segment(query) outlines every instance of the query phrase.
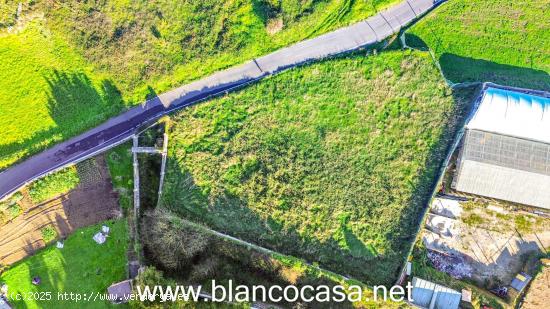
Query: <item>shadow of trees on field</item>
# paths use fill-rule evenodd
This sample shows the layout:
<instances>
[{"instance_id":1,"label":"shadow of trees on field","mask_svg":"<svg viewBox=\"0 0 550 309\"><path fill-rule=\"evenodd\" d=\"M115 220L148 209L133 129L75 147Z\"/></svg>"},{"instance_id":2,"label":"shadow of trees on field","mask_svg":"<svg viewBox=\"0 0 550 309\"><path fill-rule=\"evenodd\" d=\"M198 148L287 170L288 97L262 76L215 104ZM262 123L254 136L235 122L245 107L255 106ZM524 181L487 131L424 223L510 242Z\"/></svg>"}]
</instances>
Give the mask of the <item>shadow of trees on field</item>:
<instances>
[{"instance_id":1,"label":"shadow of trees on field","mask_svg":"<svg viewBox=\"0 0 550 309\"><path fill-rule=\"evenodd\" d=\"M340 224L341 241L334 238L321 241L313 236L305 237L299 231L299 227L286 225L271 216L264 218L247 206L248 202L233 196L225 196L210 202L211 197L207 192L203 192L189 173L182 172L175 161L169 159L167 169L163 207L166 207L186 219L206 225L217 231L284 254L302 258L311 263L318 263L321 267L338 273L347 277L355 278L364 282L375 284L391 284L395 279L387 277L388 269L397 276L400 257L378 254L372 247L368 246L345 224ZM172 190L165 189L172 186ZM145 229L144 234L148 233Z\"/></svg>"},{"instance_id":2,"label":"shadow of trees on field","mask_svg":"<svg viewBox=\"0 0 550 309\"><path fill-rule=\"evenodd\" d=\"M213 194L196 183L191 174L179 163L173 159L169 159L162 205L174 211L183 218L206 225L217 231L224 233L284 254L300 257L311 263L318 263L321 267L351 278L355 278L369 284L393 284L406 257L407 252L415 238L417 230L436 184L441 166L458 129L463 125L466 116L472 106L473 99L479 91L478 87L461 89L449 94L453 96L456 110L449 112L443 131L437 138L438 142L430 149L419 175L409 201L396 216L388 217L388 227L372 236L391 240L384 251L379 252L364 241L366 236L357 235L344 218L332 235L322 240L303 232L303 226L297 223L291 224L279 221L275 215L261 215L249 207L249 202L227 191L220 195ZM395 183L387 176L375 183L380 187L379 194L390 192ZM368 181L349 183L355 190L370 190ZM280 206L269 206L275 211L284 211L294 203L285 201ZM368 204L353 207L374 207L369 214L374 216L378 201L364 201ZM284 147L289 146L282 141ZM257 194L264 195L264 191Z\"/></svg>"},{"instance_id":3,"label":"shadow of trees on field","mask_svg":"<svg viewBox=\"0 0 550 309\"><path fill-rule=\"evenodd\" d=\"M50 74L44 76L47 84L46 103L49 115L56 125L44 131L36 132L28 139L9 144L0 145L0 157L7 157L23 150L28 154L33 154L48 147L53 143L68 139L83 131L99 124L123 109L124 105L121 94L112 81L105 79L95 84L85 73L79 72L68 73L55 70ZM14 119L15 126L23 128L26 124L19 119ZM36 121L42 121L37 117Z\"/></svg>"},{"instance_id":4,"label":"shadow of trees on field","mask_svg":"<svg viewBox=\"0 0 550 309\"><path fill-rule=\"evenodd\" d=\"M446 77L453 82L457 83L462 82L471 82L475 81L490 82L510 86L550 91L550 75L545 71L509 65L501 64L489 61L464 57L447 53L443 53L439 59L441 67Z\"/></svg>"},{"instance_id":5,"label":"shadow of trees on field","mask_svg":"<svg viewBox=\"0 0 550 309\"><path fill-rule=\"evenodd\" d=\"M490 61L457 55L445 52L440 55L438 60L443 73L447 79L454 83L469 82L491 82L503 85L510 86L550 91L550 74L542 70L505 64L501 64ZM413 48L427 51L431 48L421 38L414 34L407 32L406 37L407 45ZM436 50L440 49L441 43L438 37L435 37L436 43L432 48Z\"/></svg>"},{"instance_id":6,"label":"shadow of trees on field","mask_svg":"<svg viewBox=\"0 0 550 309\"><path fill-rule=\"evenodd\" d=\"M46 78L50 90L48 94L48 107L49 113L59 129L64 136L71 136L86 128L91 127L103 121L109 115L111 115L120 110L124 106L120 92L110 80L102 80L99 85L94 85L88 76L83 73L68 73L55 71L52 75Z\"/></svg>"},{"instance_id":7,"label":"shadow of trees on field","mask_svg":"<svg viewBox=\"0 0 550 309\"><path fill-rule=\"evenodd\" d=\"M200 284L205 287L210 287L213 279L218 283L226 286L229 280L233 281L233 286L240 285L269 287L274 285L285 286L291 284L298 287L309 285L314 286L324 285L330 288L340 283L331 276L323 275L312 269L305 269L297 259L280 256L275 256L263 251L245 244L237 243L207 232L185 219L175 218L173 213L163 208L144 212L141 225L144 229L142 236L145 254L149 261L164 272L169 278L174 279L180 284L186 284L193 285ZM314 300L310 303L301 302L296 308L334 308L334 302L328 302L321 303ZM338 308L354 308L350 302L345 301L338 303ZM288 303L283 300L276 305L281 306L295 307L296 303ZM305 292L309 298L313 293ZM259 295L258 302L262 299Z\"/></svg>"}]
</instances>

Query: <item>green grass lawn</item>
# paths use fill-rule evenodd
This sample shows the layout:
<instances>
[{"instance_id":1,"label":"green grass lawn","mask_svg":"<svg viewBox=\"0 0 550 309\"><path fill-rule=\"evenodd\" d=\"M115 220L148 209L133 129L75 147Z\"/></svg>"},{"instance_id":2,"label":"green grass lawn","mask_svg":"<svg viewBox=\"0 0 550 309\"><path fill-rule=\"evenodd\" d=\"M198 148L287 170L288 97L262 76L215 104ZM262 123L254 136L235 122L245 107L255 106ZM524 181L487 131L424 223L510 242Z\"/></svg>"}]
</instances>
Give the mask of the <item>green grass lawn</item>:
<instances>
[{"instance_id":1,"label":"green grass lawn","mask_svg":"<svg viewBox=\"0 0 550 309\"><path fill-rule=\"evenodd\" d=\"M58 249L52 244L34 255L12 266L0 275L0 282L8 284L8 293L51 292L51 301L28 300L20 301L10 299L10 303L16 308L104 308L108 306L107 301L75 302L58 300L58 292L71 292L84 294L97 293L105 293L108 286L115 282L126 279L126 265L127 229L125 219L116 221L110 221L77 230L65 240L63 249ZM110 226L111 230L110 235L103 245L97 245L91 237L100 230L101 225ZM36 286L31 283L32 277L39 276L42 281L40 285Z\"/></svg>"},{"instance_id":2,"label":"green grass lawn","mask_svg":"<svg viewBox=\"0 0 550 309\"><path fill-rule=\"evenodd\" d=\"M83 53L90 62L113 75L124 93L132 92L129 101L139 102L147 95L160 92L229 66L243 62L294 42L315 36L373 15L379 10L399 1L397 0L249 0L241 1L227 0L175 1L165 0L152 2L144 0L132 1L111 0L102 2L71 2L61 6L46 5L45 12L52 29L62 34Z\"/></svg>"},{"instance_id":3,"label":"green grass lawn","mask_svg":"<svg viewBox=\"0 0 550 309\"><path fill-rule=\"evenodd\" d=\"M452 91L445 86L428 53L395 51L369 56L358 56L322 62L283 73L243 90L185 110L174 117L173 131L170 138L170 160L165 185L163 204L189 219L206 224L215 229L291 255L299 256L336 272L375 284L392 282L410 244L420 210L426 203L451 130L446 130L453 122L456 107Z\"/></svg>"},{"instance_id":4,"label":"green grass lawn","mask_svg":"<svg viewBox=\"0 0 550 309\"><path fill-rule=\"evenodd\" d=\"M0 58L2 62L0 73L0 99L2 106L0 117L0 170L20 160L99 124L128 106L140 103L148 97L230 66L238 64L294 42L317 35L372 15L378 10L392 4L398 0L380 0L358 1L345 0L305 1L294 0L274 1L270 0L224 1L123 1L117 0L94 2L72 1L61 3L40 0L24 2L19 24L15 20L16 2L10 1L0 9ZM11 32L7 32L7 26L14 26Z\"/></svg>"},{"instance_id":5,"label":"green grass lawn","mask_svg":"<svg viewBox=\"0 0 550 309\"><path fill-rule=\"evenodd\" d=\"M550 0L534 0L526 2L502 0L453 0L446 3L424 18L408 31L408 41L410 45L420 46L424 43L435 53L447 78L454 82L477 81L490 81L507 85L550 90L550 19L548 13L550 9Z\"/></svg>"}]
</instances>

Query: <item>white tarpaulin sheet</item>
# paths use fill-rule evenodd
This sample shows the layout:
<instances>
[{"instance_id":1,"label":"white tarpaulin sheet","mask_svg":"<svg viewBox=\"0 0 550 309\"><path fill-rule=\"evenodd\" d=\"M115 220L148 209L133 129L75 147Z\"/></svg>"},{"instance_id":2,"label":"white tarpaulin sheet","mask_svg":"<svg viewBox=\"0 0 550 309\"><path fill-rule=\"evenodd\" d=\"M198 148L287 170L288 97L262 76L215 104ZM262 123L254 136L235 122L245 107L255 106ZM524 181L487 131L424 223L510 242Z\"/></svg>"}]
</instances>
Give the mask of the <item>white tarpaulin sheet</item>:
<instances>
[{"instance_id":1,"label":"white tarpaulin sheet","mask_svg":"<svg viewBox=\"0 0 550 309\"><path fill-rule=\"evenodd\" d=\"M509 90L500 89L489 87L485 92L479 107L473 117L467 125L467 128L495 133L538 141L546 143L550 143L550 98L543 97Z\"/></svg>"}]
</instances>

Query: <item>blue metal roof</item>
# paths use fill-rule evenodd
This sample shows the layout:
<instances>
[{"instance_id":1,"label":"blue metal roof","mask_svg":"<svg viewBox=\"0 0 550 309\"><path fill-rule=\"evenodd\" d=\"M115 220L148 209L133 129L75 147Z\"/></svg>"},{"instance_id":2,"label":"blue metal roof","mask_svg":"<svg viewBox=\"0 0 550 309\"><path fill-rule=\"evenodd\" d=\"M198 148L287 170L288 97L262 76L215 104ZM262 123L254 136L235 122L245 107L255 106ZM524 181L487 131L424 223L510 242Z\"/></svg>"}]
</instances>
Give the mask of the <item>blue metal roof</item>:
<instances>
[{"instance_id":1,"label":"blue metal roof","mask_svg":"<svg viewBox=\"0 0 550 309\"><path fill-rule=\"evenodd\" d=\"M413 304L423 308L444 309L458 309L461 299L461 293L454 290L429 281L415 277L414 276L412 283L413 287L412 294Z\"/></svg>"}]
</instances>

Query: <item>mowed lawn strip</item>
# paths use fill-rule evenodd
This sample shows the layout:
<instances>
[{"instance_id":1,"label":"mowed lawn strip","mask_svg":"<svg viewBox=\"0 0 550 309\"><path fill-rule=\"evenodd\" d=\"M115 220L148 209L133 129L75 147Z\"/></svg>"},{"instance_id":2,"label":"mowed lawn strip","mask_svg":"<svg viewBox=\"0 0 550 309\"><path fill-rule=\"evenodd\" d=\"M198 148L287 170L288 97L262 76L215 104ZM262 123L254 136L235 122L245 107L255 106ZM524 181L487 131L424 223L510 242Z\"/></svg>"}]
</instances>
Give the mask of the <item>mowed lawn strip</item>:
<instances>
[{"instance_id":1,"label":"mowed lawn strip","mask_svg":"<svg viewBox=\"0 0 550 309\"><path fill-rule=\"evenodd\" d=\"M367 57L359 56L322 62L283 73L243 90L185 110L174 117L171 137L170 158L162 204L187 218L205 224L217 230L290 255L301 257L338 273L375 284L392 282L415 231L420 210L426 203L447 142L446 130L456 113L451 90L445 86L428 53L395 51Z\"/></svg>"},{"instance_id":2,"label":"mowed lawn strip","mask_svg":"<svg viewBox=\"0 0 550 309\"><path fill-rule=\"evenodd\" d=\"M18 293L25 296L25 300L8 300L16 308L104 308L108 306L108 302L103 300L77 302L69 300L58 299L58 293L77 293L81 295L93 293L106 293L106 288L113 283L126 279L127 274L126 267L127 228L125 219L116 221L110 221L77 230L64 241L64 248L59 249L53 244L40 251L34 255L12 266L0 275L0 282L7 284L9 295L14 295ZM92 238L94 234L100 231L102 225L107 225L111 229L106 242L99 246ZM42 296L46 297L46 292L51 292L51 300L38 300L27 296L33 292L43 292ZM35 277L40 277L41 281L40 285L33 285L31 281Z\"/></svg>"},{"instance_id":3,"label":"mowed lawn strip","mask_svg":"<svg viewBox=\"0 0 550 309\"><path fill-rule=\"evenodd\" d=\"M548 12L550 11L550 0L535 0L524 2L501 0L454 0L449 1L421 20L407 32L408 44L421 46L423 41L436 55L447 78L454 82L487 81L513 86L550 90L550 20Z\"/></svg>"}]
</instances>

